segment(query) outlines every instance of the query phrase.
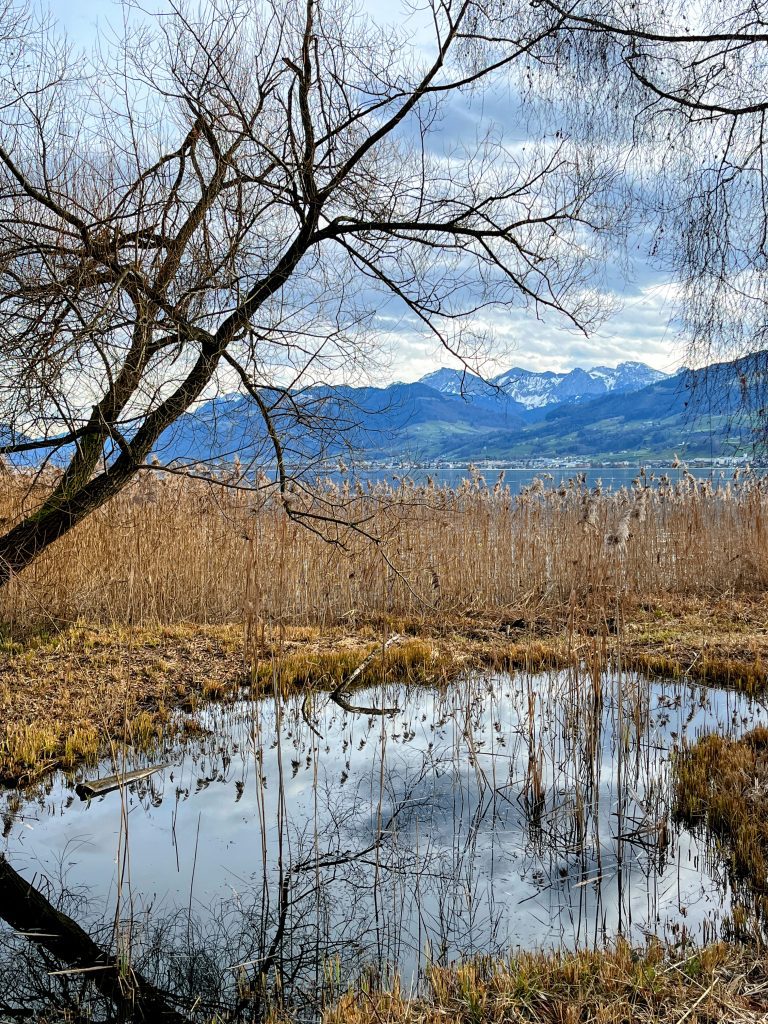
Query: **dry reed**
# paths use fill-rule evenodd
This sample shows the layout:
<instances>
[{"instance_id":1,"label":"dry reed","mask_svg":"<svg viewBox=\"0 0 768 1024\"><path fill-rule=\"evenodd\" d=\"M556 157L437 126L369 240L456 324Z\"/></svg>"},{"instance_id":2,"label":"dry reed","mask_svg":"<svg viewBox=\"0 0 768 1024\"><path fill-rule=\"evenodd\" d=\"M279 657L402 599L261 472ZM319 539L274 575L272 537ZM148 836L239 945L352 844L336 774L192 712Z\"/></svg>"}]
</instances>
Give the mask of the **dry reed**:
<instances>
[{"instance_id":1,"label":"dry reed","mask_svg":"<svg viewBox=\"0 0 768 1024\"><path fill-rule=\"evenodd\" d=\"M697 481L688 473L678 481L640 477L631 488L612 491L587 487L581 477L546 485L538 479L521 494L513 494L501 479L489 486L478 473L455 489L398 480L391 484L326 483L314 492L298 490L288 497L293 510L339 520L310 519L332 543L289 517L275 492L266 486L229 488L226 473L200 480L148 469L118 497L54 545L8 585L0 596L0 620L19 627L80 620L131 624L259 620L274 623L355 626L382 616L446 617L503 614L511 609L538 615L591 607L610 610L618 595L639 600L651 595L695 597L760 595L768 583L768 546L765 525L768 483L750 471L729 482ZM19 471L0 472L0 521L7 525L38 503L46 487Z\"/></svg>"},{"instance_id":2,"label":"dry reed","mask_svg":"<svg viewBox=\"0 0 768 1024\"><path fill-rule=\"evenodd\" d=\"M428 973L429 991L421 996L408 995L395 986L391 993L365 991L346 994L323 1017L324 1024L438 1024L450 1020L458 1024L587 1024L722 1024L763 1024L768 1018L767 982L764 957L746 948L716 944L699 950L667 951L656 941L640 952L620 941L614 949L568 953L523 953L506 961L489 958L446 968L433 967Z\"/></svg>"}]
</instances>

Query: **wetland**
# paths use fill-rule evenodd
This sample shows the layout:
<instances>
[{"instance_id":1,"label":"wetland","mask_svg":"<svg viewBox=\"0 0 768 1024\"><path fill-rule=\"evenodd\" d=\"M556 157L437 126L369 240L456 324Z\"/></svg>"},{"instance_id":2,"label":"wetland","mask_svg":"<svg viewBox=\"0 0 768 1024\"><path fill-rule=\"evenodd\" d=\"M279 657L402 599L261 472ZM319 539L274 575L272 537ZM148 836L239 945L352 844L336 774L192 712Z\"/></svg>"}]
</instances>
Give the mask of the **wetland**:
<instances>
[{"instance_id":1,"label":"wetland","mask_svg":"<svg viewBox=\"0 0 768 1024\"><path fill-rule=\"evenodd\" d=\"M707 732L735 738L768 721L760 699L686 680L648 680L636 675L570 669L535 673L472 673L437 688L387 683L358 690L340 707L326 692L312 699L262 697L203 704L172 742L159 743L149 755L124 749L86 773L89 779L161 765L158 771L101 796L79 798L76 776L58 771L34 796L9 789L5 795L3 853L12 866L92 935L110 934L124 963L180 1007L197 1006L195 1019L254 1019L277 1007L302 1020L316 1020L346 990L362 983L418 991L425 972L463 960L535 950L597 951L622 939L637 947L654 938L683 947L709 944L732 933L732 886L727 860L702 827L688 828L678 819L673 781L675 754ZM42 1011L53 999L61 1007L77 973L52 975L46 956L6 925L2 951L5 998Z\"/></svg>"},{"instance_id":2,"label":"wetland","mask_svg":"<svg viewBox=\"0 0 768 1024\"><path fill-rule=\"evenodd\" d=\"M334 510L328 536L298 528L270 489L232 489L228 480L143 477L36 561L0 593L0 814L0 1019L39 1021L305 1022L311 1024L456 1021L460 1024L764 1021L768 1010L765 946L768 783L765 698L768 660L766 485L762 477L697 481L684 469L675 480L646 473L615 492L578 476L557 484L534 481L520 493L478 476L453 489L428 484L334 483L302 499L313 516ZM35 485L18 475L0 481L8 511Z\"/></svg>"}]
</instances>

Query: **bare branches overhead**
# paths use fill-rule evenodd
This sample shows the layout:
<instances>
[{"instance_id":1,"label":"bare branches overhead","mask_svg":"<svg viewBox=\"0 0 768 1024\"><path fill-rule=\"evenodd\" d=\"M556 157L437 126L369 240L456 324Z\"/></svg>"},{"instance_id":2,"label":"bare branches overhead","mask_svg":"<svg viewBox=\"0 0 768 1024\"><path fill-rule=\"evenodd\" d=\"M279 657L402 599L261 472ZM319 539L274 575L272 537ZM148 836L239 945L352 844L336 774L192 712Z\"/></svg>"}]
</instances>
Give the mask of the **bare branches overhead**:
<instances>
[{"instance_id":1,"label":"bare branches overhead","mask_svg":"<svg viewBox=\"0 0 768 1024\"><path fill-rule=\"evenodd\" d=\"M122 486L179 416L221 387L279 387L285 395L332 374L350 373L370 352L372 315L386 301L461 357L472 351L472 321L482 309L520 304L556 314L583 330L601 313L593 278L612 210L613 170L597 151L579 155L566 138L521 149L502 122L483 123L458 142L440 132L460 91L490 87L552 30L547 26L468 70L461 52L478 14L473 0L434 3L432 44L418 48L398 29L377 29L339 0L293 0L286 4L213 0L201 7L174 2L152 17L125 3L121 27L101 36L93 55L79 57L52 28L8 7L10 31L0 72L6 102L0 112L0 415L8 448L74 445L61 481L33 522L19 524L0 545L0 561L13 571ZM277 437L265 402L267 436Z\"/></svg>"},{"instance_id":2,"label":"bare branches overhead","mask_svg":"<svg viewBox=\"0 0 768 1024\"><path fill-rule=\"evenodd\" d=\"M699 365L718 356L734 357L765 346L768 218L765 121L768 103L768 6L761 0L715 0L711 3L593 0L538 0L530 5L488 0L478 5L477 32L465 42L466 58L488 60L518 44L520 33L541 39L530 51L524 86L529 115L540 126L558 127L583 145L609 144L624 165L623 185L638 219L641 247L669 274L675 287L677 323L688 344L690 364Z\"/></svg>"}]
</instances>

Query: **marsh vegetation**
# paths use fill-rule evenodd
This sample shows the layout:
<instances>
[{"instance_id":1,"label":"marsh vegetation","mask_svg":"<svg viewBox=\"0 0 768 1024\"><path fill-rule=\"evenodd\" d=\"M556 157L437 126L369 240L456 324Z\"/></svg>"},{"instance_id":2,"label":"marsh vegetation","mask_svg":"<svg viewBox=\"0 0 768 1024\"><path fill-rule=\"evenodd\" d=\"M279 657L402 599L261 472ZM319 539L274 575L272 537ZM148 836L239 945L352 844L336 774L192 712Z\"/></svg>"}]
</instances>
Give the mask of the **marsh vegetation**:
<instances>
[{"instance_id":1,"label":"marsh vegetation","mask_svg":"<svg viewBox=\"0 0 768 1024\"><path fill-rule=\"evenodd\" d=\"M761 695L768 656L762 595L768 565L763 522L767 485L751 471L728 480L639 476L633 487L610 491L581 480L536 481L521 494L477 476L460 487L326 483L292 498L322 519L322 536L295 525L267 481L233 487L220 474L194 480L152 468L13 579L2 597L6 621L1 680L4 849L8 867L98 944L102 969L121 976L119 995L11 918L3 931L2 973L7 1013L28 1008L40 1019L124 1019L160 992L165 1010L189 1020L432 1020L449 1011L462 1021L676 1020L674 1009L701 1020L754 1020L763 1010L764 836L749 816L763 792L752 759L767 723ZM76 782L158 765L158 773L88 802L76 798ZM34 481L21 472L0 477L9 518L35 499ZM723 824L737 787L750 792L739 820ZM738 753L739 784L719 766Z\"/></svg>"},{"instance_id":2,"label":"marsh vegetation","mask_svg":"<svg viewBox=\"0 0 768 1024\"><path fill-rule=\"evenodd\" d=\"M764 711L768 666L766 480L750 472L698 481L684 468L613 491L574 478L536 480L521 494L476 474L455 489L397 479L383 485L309 480L310 471L370 443L347 384L377 380L389 346L428 337L464 369L482 370L493 335L525 334L526 315L593 337L625 285L637 295L638 345L648 343L658 270L692 367L739 355L734 403L758 449L765 441L765 249L766 4L622 2L428 0L379 23L343 0L177 0L152 7L124 0L81 49L37 4L0 0L0 458L0 563L0 775L4 805L0 892L0 1017L53 1022L437 1021L581 1024L766 1020L766 869ZM111 778L105 796L78 802L92 776ZM249 411L233 442L226 416L237 404ZM193 421L199 413L213 429L196 452ZM188 453L163 469L157 454Z\"/></svg>"},{"instance_id":3,"label":"marsh vegetation","mask_svg":"<svg viewBox=\"0 0 768 1024\"><path fill-rule=\"evenodd\" d=\"M385 620L466 617L526 619L567 615L617 618L624 606L665 597L677 599L761 598L768 580L768 547L764 519L768 498L768 483L759 473L735 471L699 480L686 471L679 478L638 476L631 487L613 490L587 486L581 476L540 479L514 494L500 477L487 481L478 473L458 487L418 485L405 478L386 483L328 482L291 489L288 506L312 517L313 531L287 513L279 489L260 473L254 481L231 470L191 478L147 466L140 478L42 555L0 592L1 619L15 627L71 622L141 624L249 622L259 625L354 626ZM19 471L0 474L0 514L9 523L31 514L52 483Z\"/></svg>"}]
</instances>

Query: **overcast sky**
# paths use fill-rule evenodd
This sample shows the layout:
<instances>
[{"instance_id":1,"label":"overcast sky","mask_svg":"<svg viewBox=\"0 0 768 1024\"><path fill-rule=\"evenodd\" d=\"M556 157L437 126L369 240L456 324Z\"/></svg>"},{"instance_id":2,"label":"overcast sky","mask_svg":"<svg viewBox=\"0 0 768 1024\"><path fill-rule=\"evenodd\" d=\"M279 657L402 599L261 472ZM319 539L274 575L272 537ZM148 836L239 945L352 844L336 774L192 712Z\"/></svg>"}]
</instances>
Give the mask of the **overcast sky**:
<instances>
[{"instance_id":1,"label":"overcast sky","mask_svg":"<svg viewBox=\"0 0 768 1024\"><path fill-rule=\"evenodd\" d=\"M495 352L482 368L488 376L515 365L535 370L566 371L577 366L588 368L597 364L615 365L623 360L640 360L660 370L672 372L682 364L683 349L675 328L669 326L674 288L669 280L648 265L639 249L632 263L629 281L617 273L608 279L611 292L619 307L602 326L588 336L567 329L554 319L538 320L533 313L522 311L494 316L484 325L498 341ZM418 325L392 310L382 310L380 333L389 348L389 362L385 375L391 380L412 381L442 365L459 365ZM75 41L85 44L92 38L98 21L110 18L116 12L112 0L50 0L46 5ZM390 0L364 0L364 6L376 20L394 21L398 16L399 4Z\"/></svg>"}]
</instances>

